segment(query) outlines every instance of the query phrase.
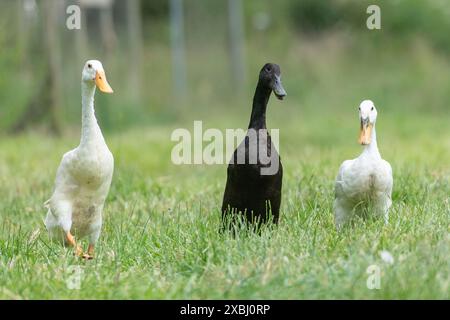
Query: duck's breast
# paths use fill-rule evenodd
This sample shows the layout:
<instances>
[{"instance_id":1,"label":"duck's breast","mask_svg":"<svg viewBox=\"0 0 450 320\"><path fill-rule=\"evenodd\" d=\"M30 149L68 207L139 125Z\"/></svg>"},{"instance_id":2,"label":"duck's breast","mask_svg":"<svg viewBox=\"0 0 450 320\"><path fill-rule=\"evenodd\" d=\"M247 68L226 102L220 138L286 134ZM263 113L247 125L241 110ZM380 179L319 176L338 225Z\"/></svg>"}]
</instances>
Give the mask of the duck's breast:
<instances>
[{"instance_id":1,"label":"duck's breast","mask_svg":"<svg viewBox=\"0 0 450 320\"><path fill-rule=\"evenodd\" d=\"M355 161L351 167L344 173L342 186L345 192L349 197L356 198L358 201L368 197L371 198L375 197L381 192L386 192L389 188L392 178L385 165L380 161Z\"/></svg>"},{"instance_id":2,"label":"duck's breast","mask_svg":"<svg viewBox=\"0 0 450 320\"><path fill-rule=\"evenodd\" d=\"M77 150L76 158L72 162L71 175L78 181L80 185L84 186L89 189L98 189L112 173L113 169L113 158L111 152L106 148L97 148L95 149L89 148Z\"/></svg>"}]
</instances>

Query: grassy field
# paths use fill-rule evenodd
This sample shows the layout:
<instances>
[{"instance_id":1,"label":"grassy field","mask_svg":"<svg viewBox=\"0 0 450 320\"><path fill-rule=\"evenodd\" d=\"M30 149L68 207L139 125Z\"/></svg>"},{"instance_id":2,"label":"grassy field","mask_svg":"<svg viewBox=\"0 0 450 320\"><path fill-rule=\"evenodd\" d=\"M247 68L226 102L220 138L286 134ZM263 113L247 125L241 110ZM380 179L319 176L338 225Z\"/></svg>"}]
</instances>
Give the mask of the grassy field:
<instances>
[{"instance_id":1,"label":"grassy field","mask_svg":"<svg viewBox=\"0 0 450 320\"><path fill-rule=\"evenodd\" d=\"M115 173L104 211L104 226L94 261L79 261L70 250L49 242L43 222L46 213L42 203L51 195L56 169L63 153L79 143L79 66L67 66L73 84L64 109L69 125L62 138L53 138L37 130L17 136L0 135L0 298L10 299L83 298L101 299L240 298L294 299L311 298L385 298L390 299L437 298L448 299L450 290L450 135L448 102L450 98L450 63L446 57L421 41L413 41L407 46L390 39L364 34L359 38L332 34L320 39L294 39L287 33L273 41L258 40L248 47L249 80L242 97L229 98L231 85L225 83L228 73L225 53L194 46L189 52L189 73L192 80L186 105L176 107L171 99L168 49L152 46L144 74L150 75L144 95L149 105L132 108L124 103L127 90L121 86L119 71L106 67L109 80L116 93L110 96L97 96L97 111L107 142L115 157ZM250 103L257 71L266 60L281 64L284 86L288 94L286 101L270 101L267 126L280 129L280 152L284 168L283 192L280 223L278 227L264 229L261 235L239 234L236 238L219 233L220 209L226 176L226 165L204 166L175 166L170 162L172 130L182 127L192 130L194 120L203 120L203 128L246 128L250 114ZM341 233L336 232L333 221L334 180L341 162L359 155L362 149L357 143L358 122L357 106L365 98L373 99L378 110L377 135L381 155L392 164L394 175L393 203L388 226L381 221L364 221ZM367 289L367 267L377 265L381 271L381 289ZM0 118L3 129L12 119L16 104L22 95L9 95L11 100L1 100L11 110ZM80 290L68 289L74 266L82 269ZM395 260L392 264L385 262L379 254L388 250ZM3 87L3 93L18 92L9 87ZM15 81L4 82L12 87Z\"/></svg>"},{"instance_id":2,"label":"grassy field","mask_svg":"<svg viewBox=\"0 0 450 320\"><path fill-rule=\"evenodd\" d=\"M361 149L356 143L357 123L356 105L347 108L340 117L330 116L317 117L317 112L307 107L289 114L277 111L297 108L293 102L280 103L273 100L270 107L269 124L281 127L281 154L285 169L281 221L278 227L265 229L260 236L242 233L236 238L218 233L221 199L225 182L225 166L175 166L169 161L172 144L169 139L172 130L180 126L191 128L193 124L188 122L105 134L115 156L116 170L104 214L104 226L95 261L81 261L74 257L71 251L49 242L43 223L45 213L43 202L51 195L56 167L63 152L77 144L78 137L76 133L66 135L63 139L52 139L38 133L32 133L14 138L1 139L0 178L0 209L2 221L0 231L0 298L26 299L41 298L162 298L288 298L449 298L450 243L449 230L450 199L449 170L450 149L448 118L425 113L409 116L380 108L377 129L380 149L384 158L391 162L394 172L393 205L388 226L379 221L363 222L341 233L335 232L332 209L334 177L342 160L357 156ZM374 264L381 268L381 289L368 290L366 269ZM82 266L81 289L69 290L67 284L73 266ZM245 126L247 119L223 116L222 127ZM381 250L388 250L394 258L394 264L385 263L380 256ZM217 120L205 120L204 126L213 126Z\"/></svg>"}]
</instances>

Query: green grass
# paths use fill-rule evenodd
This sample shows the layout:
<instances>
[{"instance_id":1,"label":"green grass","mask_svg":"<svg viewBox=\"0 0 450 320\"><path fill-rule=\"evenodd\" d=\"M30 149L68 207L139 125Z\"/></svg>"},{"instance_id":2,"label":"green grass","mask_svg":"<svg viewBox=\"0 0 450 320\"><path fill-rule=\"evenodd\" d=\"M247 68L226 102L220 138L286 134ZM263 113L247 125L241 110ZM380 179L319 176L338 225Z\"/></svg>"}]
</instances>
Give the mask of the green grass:
<instances>
[{"instance_id":1,"label":"green grass","mask_svg":"<svg viewBox=\"0 0 450 320\"><path fill-rule=\"evenodd\" d=\"M42 203L51 195L56 169L63 153L76 146L79 140L79 66L70 61L66 63L65 103L63 108L69 127L62 138L50 138L37 129L16 137L0 135L0 298L10 299L69 298L115 299L154 298L347 298L378 299L449 298L450 242L450 135L449 118L450 84L449 60L420 38L407 43L397 41L385 33L329 33L317 39L297 37L280 26L269 39L256 35L247 44L248 75L243 95L235 96L230 81L226 50L204 41L201 47L191 43L188 51L189 95L182 105L175 105L170 84L170 55L165 45L148 45L143 73L146 77L143 105L128 105L126 78L113 61L104 64L115 95L96 97L97 113L107 141L115 157L115 173L104 211L104 228L98 244L96 260L86 262L75 259L71 251L49 241L43 222L46 213ZM221 201L226 178L226 165L208 166L174 166L170 160L171 147L170 134L175 128L184 127L192 130L193 120L204 120L203 128L242 128L247 126L256 72L266 60L279 63L288 97L283 103L271 99L267 117L269 128L280 128L280 149L284 170L280 226L263 230L261 235L240 234L236 238L218 233ZM382 156L391 163L394 173L393 203L388 226L381 221L361 221L353 228L337 233L334 227L332 209L334 180L341 161L359 156L357 106L365 98L373 99L378 110L377 135ZM20 112L35 83L21 79L21 73L14 72L0 82L0 128L5 129ZM375 264L381 268L381 290L369 290L366 285L368 267ZM69 290L66 283L73 265L84 269L80 290ZM382 250L390 251L395 261L391 266L379 257ZM4 67L15 71L14 64L3 58ZM117 55L114 60L129 62Z\"/></svg>"},{"instance_id":2,"label":"green grass","mask_svg":"<svg viewBox=\"0 0 450 320\"><path fill-rule=\"evenodd\" d=\"M116 170L104 213L104 225L95 260L81 261L73 256L72 251L49 241L43 223L45 212L42 204L52 192L54 175L62 153L78 143L76 132L56 140L34 132L14 138L4 136L0 141L0 219L0 298L12 299L69 298L121 299L220 298L291 299L314 298L386 298L390 299L435 298L449 299L450 242L449 229L450 200L449 171L450 148L448 118L427 113L408 115L380 109L377 130L380 149L384 158L391 162L394 172L393 204L388 226L381 221L364 221L341 233L335 232L332 209L334 177L342 160L357 156L361 149L356 142L357 123L356 106L346 108L338 118L331 114L320 117L313 109L296 110L296 101L282 103L271 101L269 125L281 128L281 153L285 171L281 220L278 227L264 229L261 235L239 234L236 238L218 233L221 199L225 182L226 166L173 166L170 161L171 143L169 139L171 131L178 126L193 127L188 121L105 135L115 156ZM381 268L381 290L369 290L366 285L368 275L365 270L373 263ZM71 266L82 266L83 272L80 290L69 290L66 284ZM221 127L245 126L246 119L223 115ZM382 250L390 251L396 261L391 266L379 257ZM218 125L216 115L205 119L204 127ZM283 108L290 113L276 113Z\"/></svg>"}]
</instances>

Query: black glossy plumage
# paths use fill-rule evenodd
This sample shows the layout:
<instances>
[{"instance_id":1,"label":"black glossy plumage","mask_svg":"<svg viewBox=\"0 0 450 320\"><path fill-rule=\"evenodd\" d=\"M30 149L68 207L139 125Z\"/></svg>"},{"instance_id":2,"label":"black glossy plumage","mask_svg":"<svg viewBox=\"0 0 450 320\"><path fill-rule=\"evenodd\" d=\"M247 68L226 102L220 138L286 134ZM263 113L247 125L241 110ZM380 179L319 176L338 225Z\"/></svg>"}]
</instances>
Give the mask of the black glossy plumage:
<instances>
[{"instance_id":1,"label":"black glossy plumage","mask_svg":"<svg viewBox=\"0 0 450 320\"><path fill-rule=\"evenodd\" d=\"M271 213L273 223L277 223L279 218L279 210L281 202L282 179L283 171L281 161L277 151L266 128L266 110L268 101L272 90L279 99L283 99L286 94L281 85L279 65L273 64L266 64L260 72L259 79L254 96L251 117L246 137L235 151L228 167L227 174L227 181L222 204L222 219L225 224L228 220L232 223L238 215L243 215L245 221L249 222L266 223ZM260 170L272 166L274 174L262 175ZM261 155L267 155L271 159L269 163L262 161ZM245 154L245 163L238 163L239 155L242 160L242 154ZM256 162L250 163L249 155L253 155ZM277 167L274 161L278 161ZM257 155L253 154L256 149Z\"/></svg>"}]
</instances>

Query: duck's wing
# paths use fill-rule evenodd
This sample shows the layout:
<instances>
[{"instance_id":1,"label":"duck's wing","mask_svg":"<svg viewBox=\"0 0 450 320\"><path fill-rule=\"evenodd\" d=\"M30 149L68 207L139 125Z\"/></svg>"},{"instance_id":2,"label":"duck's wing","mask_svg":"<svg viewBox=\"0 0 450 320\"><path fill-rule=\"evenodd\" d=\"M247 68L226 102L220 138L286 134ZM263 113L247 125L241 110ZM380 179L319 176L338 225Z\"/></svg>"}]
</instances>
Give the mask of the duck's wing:
<instances>
[{"instance_id":1,"label":"duck's wing","mask_svg":"<svg viewBox=\"0 0 450 320\"><path fill-rule=\"evenodd\" d=\"M386 176L385 185L386 183L386 194L387 194L389 198L391 198L393 186L393 177L392 168L389 162L382 160L383 166L385 168Z\"/></svg>"},{"instance_id":2,"label":"duck's wing","mask_svg":"<svg viewBox=\"0 0 450 320\"><path fill-rule=\"evenodd\" d=\"M51 209L52 205L52 201L53 201L62 196L70 190L68 189L73 189L73 182L68 169L71 164L75 159L76 155L75 154L75 149L64 154L57 170L54 185L54 191L52 195L44 204L45 208Z\"/></svg>"},{"instance_id":3,"label":"duck's wing","mask_svg":"<svg viewBox=\"0 0 450 320\"><path fill-rule=\"evenodd\" d=\"M339 198L345 195L344 189L345 181L345 177L354 160L345 160L341 165L338 172L335 183L335 198Z\"/></svg>"}]
</instances>

